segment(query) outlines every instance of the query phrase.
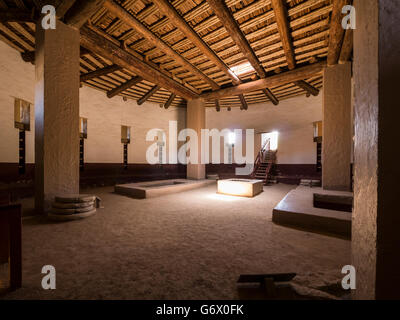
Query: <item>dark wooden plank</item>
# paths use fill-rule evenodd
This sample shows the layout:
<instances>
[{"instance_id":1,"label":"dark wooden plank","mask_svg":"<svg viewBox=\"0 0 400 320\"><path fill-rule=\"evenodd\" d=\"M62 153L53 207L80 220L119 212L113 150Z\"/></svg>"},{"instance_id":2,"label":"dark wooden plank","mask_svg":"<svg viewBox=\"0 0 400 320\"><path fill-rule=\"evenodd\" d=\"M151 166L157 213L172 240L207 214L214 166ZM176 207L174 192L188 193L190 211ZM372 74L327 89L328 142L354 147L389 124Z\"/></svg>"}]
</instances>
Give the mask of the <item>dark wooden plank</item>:
<instances>
[{"instance_id":1,"label":"dark wooden plank","mask_svg":"<svg viewBox=\"0 0 400 320\"><path fill-rule=\"evenodd\" d=\"M0 264L7 263L8 263L9 259L9 225L7 221L1 221L0 224Z\"/></svg>"},{"instance_id":2,"label":"dark wooden plank","mask_svg":"<svg viewBox=\"0 0 400 320\"><path fill-rule=\"evenodd\" d=\"M21 212L21 204L15 204L13 205L0 205L0 225L9 225L9 248L10 280L10 288L14 290L22 286L22 253Z\"/></svg>"},{"instance_id":3,"label":"dark wooden plank","mask_svg":"<svg viewBox=\"0 0 400 320\"><path fill-rule=\"evenodd\" d=\"M10 289L14 290L22 286L22 237L21 214L21 207L19 204L16 208L15 206L11 212L10 210Z\"/></svg>"},{"instance_id":4,"label":"dark wooden plank","mask_svg":"<svg viewBox=\"0 0 400 320\"><path fill-rule=\"evenodd\" d=\"M4 263L8 263L9 257L9 225L8 221L1 221L0 219L0 264ZM9 205L10 203L10 194L8 193L0 193L0 205L5 206Z\"/></svg>"}]
</instances>

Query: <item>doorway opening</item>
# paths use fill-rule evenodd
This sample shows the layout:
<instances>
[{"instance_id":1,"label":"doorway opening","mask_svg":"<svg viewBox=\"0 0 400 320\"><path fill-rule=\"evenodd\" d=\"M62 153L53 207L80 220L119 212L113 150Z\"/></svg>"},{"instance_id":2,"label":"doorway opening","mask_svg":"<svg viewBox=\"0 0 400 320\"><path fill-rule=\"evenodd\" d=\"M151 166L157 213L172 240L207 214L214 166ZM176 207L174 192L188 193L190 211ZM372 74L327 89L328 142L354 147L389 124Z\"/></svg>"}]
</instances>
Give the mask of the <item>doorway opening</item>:
<instances>
[{"instance_id":1,"label":"doorway opening","mask_svg":"<svg viewBox=\"0 0 400 320\"><path fill-rule=\"evenodd\" d=\"M277 131L272 131L274 132L266 133L262 133L261 136L261 146L264 146L268 140L270 141L266 146L266 151L276 151L278 148L278 135L279 135Z\"/></svg>"}]
</instances>

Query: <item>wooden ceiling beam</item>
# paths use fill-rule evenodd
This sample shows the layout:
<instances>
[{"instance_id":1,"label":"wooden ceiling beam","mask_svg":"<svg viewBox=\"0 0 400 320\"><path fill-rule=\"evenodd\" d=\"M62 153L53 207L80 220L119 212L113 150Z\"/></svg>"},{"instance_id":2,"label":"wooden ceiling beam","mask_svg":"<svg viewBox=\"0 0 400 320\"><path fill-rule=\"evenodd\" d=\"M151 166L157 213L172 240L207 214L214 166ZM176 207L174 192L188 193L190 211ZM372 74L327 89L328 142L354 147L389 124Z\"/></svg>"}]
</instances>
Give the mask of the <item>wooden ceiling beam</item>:
<instances>
[{"instance_id":1,"label":"wooden ceiling beam","mask_svg":"<svg viewBox=\"0 0 400 320\"><path fill-rule=\"evenodd\" d=\"M246 100L243 94L240 94L239 97L241 104L241 105L240 109L242 110L246 110L248 109L248 105Z\"/></svg>"},{"instance_id":2,"label":"wooden ceiling beam","mask_svg":"<svg viewBox=\"0 0 400 320\"><path fill-rule=\"evenodd\" d=\"M80 57L84 56L91 53L90 51L85 48L81 47L80 48Z\"/></svg>"},{"instance_id":3,"label":"wooden ceiling beam","mask_svg":"<svg viewBox=\"0 0 400 320\"><path fill-rule=\"evenodd\" d=\"M25 5L23 0L14 0L14 2L18 8L23 9L27 9L26 5Z\"/></svg>"},{"instance_id":4,"label":"wooden ceiling beam","mask_svg":"<svg viewBox=\"0 0 400 320\"><path fill-rule=\"evenodd\" d=\"M330 24L327 62L328 66L337 64L338 62L342 46L342 42L344 37L345 31L342 26L342 19L343 17L342 12L342 8L350 3L350 0L334 0L333 5Z\"/></svg>"},{"instance_id":5,"label":"wooden ceiling beam","mask_svg":"<svg viewBox=\"0 0 400 320\"><path fill-rule=\"evenodd\" d=\"M263 92L274 105L278 105L279 103L279 101L269 88L263 88L262 90ZM254 80L258 80L260 78L256 75L250 78L254 81Z\"/></svg>"},{"instance_id":6,"label":"wooden ceiling beam","mask_svg":"<svg viewBox=\"0 0 400 320\"><path fill-rule=\"evenodd\" d=\"M218 112L220 112L220 104L218 99L215 99L215 104L217 113Z\"/></svg>"},{"instance_id":7,"label":"wooden ceiling beam","mask_svg":"<svg viewBox=\"0 0 400 320\"><path fill-rule=\"evenodd\" d=\"M65 16L65 20L66 24L79 29L87 22L90 17L104 5L105 0L82 0L75 3L68 11Z\"/></svg>"},{"instance_id":8,"label":"wooden ceiling beam","mask_svg":"<svg viewBox=\"0 0 400 320\"><path fill-rule=\"evenodd\" d=\"M272 76L266 78L248 82L239 85L221 89L217 91L205 93L201 94L200 97L207 100L212 99L218 99L229 96L233 96L246 93L253 91L262 90L265 88L270 88L292 83L296 81L303 80L316 75L322 72L323 68L326 66L326 62L322 61L317 63L298 68Z\"/></svg>"},{"instance_id":9,"label":"wooden ceiling beam","mask_svg":"<svg viewBox=\"0 0 400 320\"><path fill-rule=\"evenodd\" d=\"M353 50L353 29L347 29L345 33L345 34L341 50L339 58L339 63L341 64L345 63L351 59Z\"/></svg>"},{"instance_id":10,"label":"wooden ceiling beam","mask_svg":"<svg viewBox=\"0 0 400 320\"><path fill-rule=\"evenodd\" d=\"M279 100L276 97L272 92L270 89L266 88L262 89L262 90L264 93L274 105L278 105L279 104Z\"/></svg>"},{"instance_id":11,"label":"wooden ceiling beam","mask_svg":"<svg viewBox=\"0 0 400 320\"><path fill-rule=\"evenodd\" d=\"M122 49L111 41L103 37L85 26L80 30L81 36L81 45L92 52L101 56L106 59L110 60L114 64L116 64L153 83L157 83L163 88L168 90L188 100L197 98L199 95L166 75L157 69L151 66L133 55Z\"/></svg>"},{"instance_id":12,"label":"wooden ceiling beam","mask_svg":"<svg viewBox=\"0 0 400 320\"><path fill-rule=\"evenodd\" d=\"M296 64L295 57L292 40L290 32L287 9L286 5L284 0L270 0L275 14L275 17L282 44L285 54L289 69L291 70L295 68Z\"/></svg>"},{"instance_id":13,"label":"wooden ceiling beam","mask_svg":"<svg viewBox=\"0 0 400 320\"><path fill-rule=\"evenodd\" d=\"M45 4L44 4L44 0L32 0L32 1L38 12L42 10L41 9ZM46 4L50 4L53 5L54 0L50 1L52 2L48 1L45 2L47 2Z\"/></svg>"},{"instance_id":14,"label":"wooden ceiling beam","mask_svg":"<svg viewBox=\"0 0 400 320\"><path fill-rule=\"evenodd\" d=\"M234 84L238 84L240 80L229 68L222 60L205 42L190 26L186 21L167 0L154 0L154 2L158 7L161 12L167 17L168 17L169 21L183 33L200 51L203 54L223 72L232 80Z\"/></svg>"},{"instance_id":15,"label":"wooden ceiling beam","mask_svg":"<svg viewBox=\"0 0 400 320\"><path fill-rule=\"evenodd\" d=\"M139 76L135 76L137 77L134 77L117 87L107 92L107 97L110 98L111 98L128 89L135 85L143 80L143 78Z\"/></svg>"},{"instance_id":16,"label":"wooden ceiling beam","mask_svg":"<svg viewBox=\"0 0 400 320\"><path fill-rule=\"evenodd\" d=\"M163 41L159 38L138 20L123 8L111 0L107 0L104 5L107 10L120 19L125 23L135 30L136 30L153 45L175 60L176 62L211 86L212 89L215 90L219 89L220 87L215 81L210 78L199 69L193 65L181 55L176 52Z\"/></svg>"},{"instance_id":17,"label":"wooden ceiling beam","mask_svg":"<svg viewBox=\"0 0 400 320\"><path fill-rule=\"evenodd\" d=\"M313 95L314 96L318 96L319 92L319 89L316 88L305 81L304 80L294 81L295 85L296 85L304 90L309 94Z\"/></svg>"},{"instance_id":18,"label":"wooden ceiling beam","mask_svg":"<svg viewBox=\"0 0 400 320\"><path fill-rule=\"evenodd\" d=\"M255 54L246 38L232 14L229 8L226 6L225 1L217 0L207 0L207 2L221 22L225 28L232 39L239 48L245 57L250 63L257 73L261 78L266 78L266 73L260 62L258 58Z\"/></svg>"},{"instance_id":19,"label":"wooden ceiling beam","mask_svg":"<svg viewBox=\"0 0 400 320\"><path fill-rule=\"evenodd\" d=\"M80 81L82 82L86 81L106 75L122 69L122 68L114 64L115 65L112 65L99 69L86 73L80 75Z\"/></svg>"},{"instance_id":20,"label":"wooden ceiling beam","mask_svg":"<svg viewBox=\"0 0 400 320\"><path fill-rule=\"evenodd\" d=\"M153 96L160 88L160 86L159 85L155 85L155 86L150 89L152 90L150 90L137 101L137 104L140 105L141 105Z\"/></svg>"},{"instance_id":21,"label":"wooden ceiling beam","mask_svg":"<svg viewBox=\"0 0 400 320\"><path fill-rule=\"evenodd\" d=\"M295 69L296 66L295 53L292 40L288 18L288 13L285 1L283 0L271 0L271 4L275 14L275 17L283 49L285 54L288 67L291 70ZM312 95L316 96L319 94L319 90L309 84L303 80L298 80L293 83L307 92L307 96ZM276 106L279 102L275 96L271 97L270 96L268 91L264 91L265 93Z\"/></svg>"},{"instance_id":22,"label":"wooden ceiling beam","mask_svg":"<svg viewBox=\"0 0 400 320\"><path fill-rule=\"evenodd\" d=\"M26 10L25 10L9 8L4 10L0 10L0 23L11 22L35 22L33 12L30 12Z\"/></svg>"},{"instance_id":23,"label":"wooden ceiling beam","mask_svg":"<svg viewBox=\"0 0 400 320\"><path fill-rule=\"evenodd\" d=\"M167 101L164 105L164 108L167 109L168 109L173 102L176 96L174 93L171 93L171 94Z\"/></svg>"},{"instance_id":24,"label":"wooden ceiling beam","mask_svg":"<svg viewBox=\"0 0 400 320\"><path fill-rule=\"evenodd\" d=\"M56 15L59 19L63 18L69 9L75 4L76 0L62 0L58 5L56 8Z\"/></svg>"},{"instance_id":25,"label":"wooden ceiling beam","mask_svg":"<svg viewBox=\"0 0 400 320\"><path fill-rule=\"evenodd\" d=\"M24 51L26 52L21 52L21 56L23 60L23 61L28 62L34 64L35 64L35 51Z\"/></svg>"}]
</instances>

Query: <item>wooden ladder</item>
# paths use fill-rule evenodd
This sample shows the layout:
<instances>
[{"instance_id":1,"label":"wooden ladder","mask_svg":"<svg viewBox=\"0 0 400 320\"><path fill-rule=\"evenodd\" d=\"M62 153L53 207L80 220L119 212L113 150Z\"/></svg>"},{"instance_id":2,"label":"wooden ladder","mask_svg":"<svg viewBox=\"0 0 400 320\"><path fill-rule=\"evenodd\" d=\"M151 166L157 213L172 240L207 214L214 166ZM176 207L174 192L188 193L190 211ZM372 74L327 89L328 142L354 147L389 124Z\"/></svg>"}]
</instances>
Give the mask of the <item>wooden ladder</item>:
<instances>
[{"instance_id":1,"label":"wooden ladder","mask_svg":"<svg viewBox=\"0 0 400 320\"><path fill-rule=\"evenodd\" d=\"M268 179L273 166L276 160L276 151L268 150L270 145L270 140L268 139L264 144L261 149L256 158L253 171L251 175L252 178L262 180L265 186L268 182Z\"/></svg>"}]
</instances>

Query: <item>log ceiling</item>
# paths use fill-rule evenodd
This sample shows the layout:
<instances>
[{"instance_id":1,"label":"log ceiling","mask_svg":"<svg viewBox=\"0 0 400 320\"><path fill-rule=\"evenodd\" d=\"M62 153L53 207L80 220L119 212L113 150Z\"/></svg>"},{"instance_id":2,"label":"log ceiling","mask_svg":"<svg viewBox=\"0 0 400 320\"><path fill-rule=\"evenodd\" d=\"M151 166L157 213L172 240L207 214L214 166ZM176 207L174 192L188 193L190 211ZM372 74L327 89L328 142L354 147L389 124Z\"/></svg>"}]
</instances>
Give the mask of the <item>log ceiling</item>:
<instances>
[{"instance_id":1,"label":"log ceiling","mask_svg":"<svg viewBox=\"0 0 400 320\"><path fill-rule=\"evenodd\" d=\"M322 66L345 62L352 59L353 35L351 30L344 31L341 27L341 7L351 0L98 0L73 1L69 0L0 0L0 40L19 51L26 61L33 62L35 46L35 24L42 4L53 4L57 9L57 16L65 22L81 30L81 56L80 60L81 80L83 84L106 92L108 97L120 96L136 100L141 104L147 101L157 103L166 109L172 106L185 106L186 100L201 97L205 98L207 106L220 110L236 106L245 110L253 103L270 102L277 106L280 100L298 95L317 95L322 86ZM241 74L236 70L241 68L245 71Z\"/></svg>"}]
</instances>

